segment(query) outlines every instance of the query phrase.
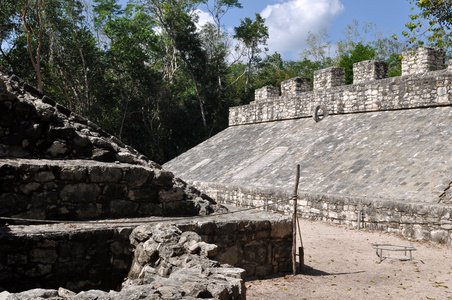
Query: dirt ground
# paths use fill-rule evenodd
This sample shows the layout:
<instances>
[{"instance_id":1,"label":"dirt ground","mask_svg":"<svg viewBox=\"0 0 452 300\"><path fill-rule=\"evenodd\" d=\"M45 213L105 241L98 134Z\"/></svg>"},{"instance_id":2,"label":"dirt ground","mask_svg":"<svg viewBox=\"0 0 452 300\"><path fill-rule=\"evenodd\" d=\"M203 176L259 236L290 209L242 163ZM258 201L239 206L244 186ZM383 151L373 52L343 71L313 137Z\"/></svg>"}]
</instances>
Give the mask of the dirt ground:
<instances>
[{"instance_id":1,"label":"dirt ground","mask_svg":"<svg viewBox=\"0 0 452 300\"><path fill-rule=\"evenodd\" d=\"M412 241L387 233L365 230L357 230L315 221L300 220L301 230L304 249L305 273L294 276L290 274L266 278L253 279L246 282L247 290L247 299L346 299L443 299L452 300L452 247L448 245L441 245L433 243ZM403 252L384 251L383 256L391 256L381 262L371 244L390 244L406 246L414 246L417 250L412 252L413 260L409 261Z\"/></svg>"}]
</instances>

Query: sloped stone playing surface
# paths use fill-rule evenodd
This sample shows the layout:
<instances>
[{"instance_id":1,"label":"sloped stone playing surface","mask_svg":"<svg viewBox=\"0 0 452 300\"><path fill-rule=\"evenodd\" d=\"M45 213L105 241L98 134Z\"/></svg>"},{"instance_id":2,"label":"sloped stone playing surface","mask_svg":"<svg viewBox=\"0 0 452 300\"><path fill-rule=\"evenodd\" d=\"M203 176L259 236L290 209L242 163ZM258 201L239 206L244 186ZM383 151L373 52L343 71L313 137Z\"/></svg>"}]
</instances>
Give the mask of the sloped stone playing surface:
<instances>
[{"instance_id":1,"label":"sloped stone playing surface","mask_svg":"<svg viewBox=\"0 0 452 300\"><path fill-rule=\"evenodd\" d=\"M318 124L309 118L231 127L165 164L164 168L173 172L179 177L190 182L200 182L251 187L262 187L289 191L293 190L294 172L296 164L301 164L300 190L309 193L335 194L346 196L359 196L412 202L437 203L451 203L450 185L452 181L452 106L444 107L377 112L362 114L339 115L329 116Z\"/></svg>"}]
</instances>

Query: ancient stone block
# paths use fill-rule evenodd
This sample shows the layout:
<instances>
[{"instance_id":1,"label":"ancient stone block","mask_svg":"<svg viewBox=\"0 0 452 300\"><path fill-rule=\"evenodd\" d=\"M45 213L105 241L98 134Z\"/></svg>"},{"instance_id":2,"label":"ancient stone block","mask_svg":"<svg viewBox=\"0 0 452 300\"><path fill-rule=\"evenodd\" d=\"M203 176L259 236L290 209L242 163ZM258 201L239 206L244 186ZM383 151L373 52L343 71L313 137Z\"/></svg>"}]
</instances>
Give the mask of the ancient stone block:
<instances>
[{"instance_id":1,"label":"ancient stone block","mask_svg":"<svg viewBox=\"0 0 452 300\"><path fill-rule=\"evenodd\" d=\"M154 190L149 187L144 187L142 188L141 188L129 190L128 195L129 200L137 201L145 199L154 200L156 201L154 202L158 202L159 197L158 196L158 191Z\"/></svg>"},{"instance_id":2,"label":"ancient stone block","mask_svg":"<svg viewBox=\"0 0 452 300\"><path fill-rule=\"evenodd\" d=\"M100 217L103 213L102 206L102 204L94 203L78 203L75 210L75 216L73 217L77 220L92 220L100 218Z\"/></svg>"},{"instance_id":3,"label":"ancient stone block","mask_svg":"<svg viewBox=\"0 0 452 300\"><path fill-rule=\"evenodd\" d=\"M41 184L37 182L32 182L30 183L24 184L20 186L20 190L23 191L21 192L27 195L37 190L41 187Z\"/></svg>"},{"instance_id":4,"label":"ancient stone block","mask_svg":"<svg viewBox=\"0 0 452 300\"><path fill-rule=\"evenodd\" d=\"M448 231L446 230L436 230L431 232L431 239L436 242L441 243L448 243L452 242L449 240L451 239Z\"/></svg>"},{"instance_id":5,"label":"ancient stone block","mask_svg":"<svg viewBox=\"0 0 452 300\"><path fill-rule=\"evenodd\" d=\"M283 238L289 235L291 235L292 229L292 227L287 226L286 221L283 221L279 222L273 222L272 224L271 237L276 238Z\"/></svg>"},{"instance_id":6,"label":"ancient stone block","mask_svg":"<svg viewBox=\"0 0 452 300\"><path fill-rule=\"evenodd\" d=\"M115 183L117 184L106 184L103 188L103 192L102 194L105 199L106 197L106 201L110 200L111 199L121 199L126 198L127 191L127 187L125 185L119 184Z\"/></svg>"},{"instance_id":7,"label":"ancient stone block","mask_svg":"<svg viewBox=\"0 0 452 300\"><path fill-rule=\"evenodd\" d=\"M111 183L115 182L119 182L122 176L122 171L120 167L113 166L109 166L105 165L106 166L97 166L89 167L88 170L88 175L90 179L91 182L97 182L95 183L103 182L107 182Z\"/></svg>"},{"instance_id":8,"label":"ancient stone block","mask_svg":"<svg viewBox=\"0 0 452 300\"><path fill-rule=\"evenodd\" d=\"M310 78L309 78L295 77L297 78L292 78L288 80L281 82L281 96L295 96L303 92L310 91Z\"/></svg>"},{"instance_id":9,"label":"ancient stone block","mask_svg":"<svg viewBox=\"0 0 452 300\"><path fill-rule=\"evenodd\" d=\"M166 171L162 169L155 171L155 175L154 177L153 184L157 185L158 186L170 186L172 183L174 176L171 172Z\"/></svg>"},{"instance_id":10,"label":"ancient stone block","mask_svg":"<svg viewBox=\"0 0 452 300\"><path fill-rule=\"evenodd\" d=\"M255 90L255 101L263 101L273 99L279 97L279 89L276 87L269 86L265 86L263 87Z\"/></svg>"},{"instance_id":11,"label":"ancient stone block","mask_svg":"<svg viewBox=\"0 0 452 300\"><path fill-rule=\"evenodd\" d=\"M172 189L159 191L159 198L160 202L165 203L167 202L180 201L184 200L184 196L185 197L183 189L179 188L174 188Z\"/></svg>"},{"instance_id":12,"label":"ancient stone block","mask_svg":"<svg viewBox=\"0 0 452 300\"><path fill-rule=\"evenodd\" d=\"M35 262L44 263L48 263L50 264L55 262L58 258L56 251L53 249L41 249L37 248L39 249L33 249L30 253L30 261Z\"/></svg>"},{"instance_id":13,"label":"ancient stone block","mask_svg":"<svg viewBox=\"0 0 452 300\"><path fill-rule=\"evenodd\" d=\"M226 262L231 265L236 265L239 261L240 257L239 256L240 251L239 246L235 245L225 249L221 249L217 255L218 260L226 263Z\"/></svg>"},{"instance_id":14,"label":"ancient stone block","mask_svg":"<svg viewBox=\"0 0 452 300\"><path fill-rule=\"evenodd\" d=\"M383 61L369 60L353 63L353 83L356 84L367 81L374 80L383 79L388 77L388 64Z\"/></svg>"},{"instance_id":15,"label":"ancient stone block","mask_svg":"<svg viewBox=\"0 0 452 300\"><path fill-rule=\"evenodd\" d=\"M414 51L404 51L402 54L402 76L414 74L424 73L426 72L444 69L445 65L445 54L444 50L431 47L421 47Z\"/></svg>"},{"instance_id":16,"label":"ancient stone block","mask_svg":"<svg viewBox=\"0 0 452 300\"><path fill-rule=\"evenodd\" d=\"M67 153L69 149L65 142L61 141L54 141L51 146L51 147L47 149L47 153L49 153L52 157L57 158L55 157L63 156Z\"/></svg>"},{"instance_id":17,"label":"ancient stone block","mask_svg":"<svg viewBox=\"0 0 452 300\"><path fill-rule=\"evenodd\" d=\"M91 158L94 160L104 162L114 162L116 159L115 153L111 151L103 149L95 148L94 148L92 152Z\"/></svg>"},{"instance_id":18,"label":"ancient stone block","mask_svg":"<svg viewBox=\"0 0 452 300\"><path fill-rule=\"evenodd\" d=\"M91 144L91 142L87 136L82 134L78 132L76 132L73 137L72 140L75 145L82 148L87 147Z\"/></svg>"},{"instance_id":19,"label":"ancient stone block","mask_svg":"<svg viewBox=\"0 0 452 300\"><path fill-rule=\"evenodd\" d=\"M132 216L136 216L139 205L136 203L130 201L122 200L112 200L110 201L109 202L109 214L111 217Z\"/></svg>"},{"instance_id":20,"label":"ancient stone block","mask_svg":"<svg viewBox=\"0 0 452 300\"><path fill-rule=\"evenodd\" d=\"M42 119L44 121L51 121L53 118L55 113L55 109L54 107L50 105L40 101L36 101L35 103L38 117Z\"/></svg>"},{"instance_id":21,"label":"ancient stone block","mask_svg":"<svg viewBox=\"0 0 452 300\"><path fill-rule=\"evenodd\" d=\"M15 253L13 253L7 255L7 265L13 265L15 266L26 265L28 261L28 259L27 255Z\"/></svg>"},{"instance_id":22,"label":"ancient stone block","mask_svg":"<svg viewBox=\"0 0 452 300\"><path fill-rule=\"evenodd\" d=\"M84 177L87 173L87 169L82 167L74 166L72 167L65 167L61 168L60 175L60 179L64 181L82 181Z\"/></svg>"},{"instance_id":23,"label":"ancient stone block","mask_svg":"<svg viewBox=\"0 0 452 300\"><path fill-rule=\"evenodd\" d=\"M55 178L54 174L50 171L43 171L39 172L34 175L34 179L38 182L48 182L54 180Z\"/></svg>"},{"instance_id":24,"label":"ancient stone block","mask_svg":"<svg viewBox=\"0 0 452 300\"><path fill-rule=\"evenodd\" d=\"M133 188L139 187L146 183L148 179L152 179L154 172L150 169L134 167L133 168L129 168L124 170L124 174L123 176L124 178L130 185Z\"/></svg>"},{"instance_id":25,"label":"ancient stone block","mask_svg":"<svg viewBox=\"0 0 452 300\"><path fill-rule=\"evenodd\" d=\"M273 272L273 266L271 265L266 265L262 266L258 265L255 269L255 276L264 276Z\"/></svg>"},{"instance_id":26,"label":"ancient stone block","mask_svg":"<svg viewBox=\"0 0 452 300\"><path fill-rule=\"evenodd\" d=\"M80 184L70 184L65 186L60 193L60 197L63 202L77 203L84 202L96 202L97 197L101 194L101 189L98 185L94 184L78 183Z\"/></svg>"},{"instance_id":27,"label":"ancient stone block","mask_svg":"<svg viewBox=\"0 0 452 300\"><path fill-rule=\"evenodd\" d=\"M329 67L329 68L318 70L314 72L314 90L320 90L329 88L339 86L345 85L345 69L337 67Z\"/></svg>"}]
</instances>

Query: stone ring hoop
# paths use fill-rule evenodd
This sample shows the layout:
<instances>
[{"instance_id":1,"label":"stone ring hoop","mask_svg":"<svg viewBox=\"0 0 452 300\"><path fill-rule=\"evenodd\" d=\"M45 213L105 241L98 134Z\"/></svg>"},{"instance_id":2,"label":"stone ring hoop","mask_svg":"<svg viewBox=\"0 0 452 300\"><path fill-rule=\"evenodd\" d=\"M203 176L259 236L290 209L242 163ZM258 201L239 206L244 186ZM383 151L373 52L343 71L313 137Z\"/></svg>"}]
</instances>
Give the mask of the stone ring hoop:
<instances>
[{"instance_id":1,"label":"stone ring hoop","mask_svg":"<svg viewBox=\"0 0 452 300\"><path fill-rule=\"evenodd\" d=\"M328 114L328 113L327 109L325 105L318 105L314 107L312 114L312 116L315 122L318 122L324 119Z\"/></svg>"}]
</instances>

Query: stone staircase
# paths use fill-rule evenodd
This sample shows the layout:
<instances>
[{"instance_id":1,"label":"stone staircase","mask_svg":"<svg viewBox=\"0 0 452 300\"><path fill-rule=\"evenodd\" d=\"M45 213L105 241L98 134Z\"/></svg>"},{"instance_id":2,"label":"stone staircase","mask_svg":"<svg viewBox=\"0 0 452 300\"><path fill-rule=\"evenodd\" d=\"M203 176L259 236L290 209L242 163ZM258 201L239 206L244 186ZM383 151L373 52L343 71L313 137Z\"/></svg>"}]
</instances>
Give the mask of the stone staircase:
<instances>
[{"instance_id":1,"label":"stone staircase","mask_svg":"<svg viewBox=\"0 0 452 300\"><path fill-rule=\"evenodd\" d=\"M216 204L214 200L178 178L85 118L72 112L41 93L16 76L0 68L0 298L17 299L36 297L56 299L94 299L98 297L105 299L128 299L132 295L139 297L152 295L153 299L163 299L168 293L179 299L209 295L222 299L242 299L245 294L242 276L267 275L290 269L290 254L282 250L292 246L291 225L289 220L260 215L256 217L240 215L192 219L218 212L227 213L227 208ZM192 232L191 238L180 244L179 255L199 255L199 261L214 267L210 273L199 273L201 283L187 290L180 275L186 267L188 274L193 274L195 266L185 266L166 263L163 267L168 273L157 274L159 282L169 284L160 288L141 282L128 283L122 292L121 287L131 268L139 244L131 244L129 237L134 229L149 223L172 223L173 231ZM257 246L272 251L262 258L248 258L244 252ZM207 246L199 242L216 242L218 250L207 254L200 250ZM171 286L170 276L172 268L179 274L176 285ZM248 243L246 237L252 237L257 231L262 237L259 242ZM145 234L150 238L158 229L149 225ZM221 265L212 259L246 268L242 269ZM210 282L223 288L216 290L208 287ZM86 291L91 289L116 290L114 292ZM45 288L16 294L9 294L35 288ZM140 257L141 266L147 263ZM185 221L176 217L186 217ZM261 263L269 267L261 268Z\"/></svg>"}]
</instances>

